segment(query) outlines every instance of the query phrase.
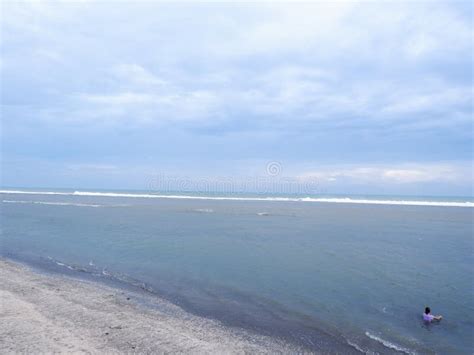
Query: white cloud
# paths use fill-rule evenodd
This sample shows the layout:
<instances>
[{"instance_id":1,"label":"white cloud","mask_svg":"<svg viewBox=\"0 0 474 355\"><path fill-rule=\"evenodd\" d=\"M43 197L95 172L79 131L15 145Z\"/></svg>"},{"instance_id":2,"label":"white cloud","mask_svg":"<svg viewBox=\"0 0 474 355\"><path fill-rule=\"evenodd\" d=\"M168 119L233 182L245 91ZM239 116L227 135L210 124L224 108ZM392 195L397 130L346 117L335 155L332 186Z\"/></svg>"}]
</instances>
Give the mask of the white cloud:
<instances>
[{"instance_id":1,"label":"white cloud","mask_svg":"<svg viewBox=\"0 0 474 355\"><path fill-rule=\"evenodd\" d=\"M41 48L35 51L35 55L39 57L39 60L43 58L54 62L62 62L63 58L60 53L57 52L53 50L44 48Z\"/></svg>"},{"instance_id":2,"label":"white cloud","mask_svg":"<svg viewBox=\"0 0 474 355\"><path fill-rule=\"evenodd\" d=\"M338 182L371 184L369 183L382 184L410 184L436 182L445 182L449 183L464 182L473 182L472 165L468 164L396 164L391 166L387 165L383 166L369 165L330 167L323 167L317 170L300 174L299 178L303 180L311 179L315 179L322 182L331 183Z\"/></svg>"},{"instance_id":3,"label":"white cloud","mask_svg":"<svg viewBox=\"0 0 474 355\"><path fill-rule=\"evenodd\" d=\"M428 81L421 87L410 88L403 92L399 92L394 95L389 95L387 105L383 108L382 113L397 114L405 114L423 112L430 112L442 110L446 112L453 111L457 106L468 105L474 100L474 94L471 87L450 87L441 83L434 83Z\"/></svg>"},{"instance_id":4,"label":"white cloud","mask_svg":"<svg viewBox=\"0 0 474 355\"><path fill-rule=\"evenodd\" d=\"M119 105L142 104L154 102L156 98L149 94L142 94L130 92L121 93L108 95L104 95L84 94L80 94L79 98L88 102L95 103L113 105Z\"/></svg>"},{"instance_id":5,"label":"white cloud","mask_svg":"<svg viewBox=\"0 0 474 355\"><path fill-rule=\"evenodd\" d=\"M141 66L136 64L121 64L112 68L112 73L120 80L122 80L131 84L144 85L164 85L168 83L164 80L159 78Z\"/></svg>"},{"instance_id":6,"label":"white cloud","mask_svg":"<svg viewBox=\"0 0 474 355\"><path fill-rule=\"evenodd\" d=\"M3 27L6 40L28 43L43 57L62 61L68 71L60 72L61 67L45 68L54 80L47 79L42 71L38 85L65 85L59 91L81 100L65 100L71 106L57 107L64 99L51 103L59 121L74 115L77 122L81 117L70 113L88 111L84 105L96 104L97 116L102 112L118 123L136 118L138 124L179 120L206 121L211 124L243 114L257 120L304 122L320 120L342 124L353 117L363 117L369 123L382 120L423 121L433 113L456 113L464 109L472 99L470 88L445 78L445 72L430 72L428 81L423 73L402 77L405 67L419 66L417 73L425 70L424 60L467 55L472 46L471 24L447 4L424 4L407 2L359 3L348 1L308 3L252 3L244 6L234 5L203 4L168 6L164 4L144 3L131 7L125 2L113 9L103 3L62 4L37 3L5 6L11 13ZM25 60L19 48L17 59L9 49L4 58L8 70ZM195 15L183 25L181 21L185 9ZM434 117L433 124L440 125L439 117ZM84 122L89 123L89 115L84 115ZM210 9L214 20L209 24ZM43 16L34 16L38 10ZM377 72L379 66L387 69Z\"/></svg>"},{"instance_id":7,"label":"white cloud","mask_svg":"<svg viewBox=\"0 0 474 355\"><path fill-rule=\"evenodd\" d=\"M126 92L106 95L100 94L80 94L72 97L94 105L88 108L89 114L84 115L84 110L72 116L74 120L78 119L80 121L82 116L84 121L95 121L102 116L110 123L132 122L136 124L150 124L155 123L160 124L184 121L207 120L212 116L217 104L216 97L213 92L202 90L197 90L186 92L146 93Z\"/></svg>"}]
</instances>

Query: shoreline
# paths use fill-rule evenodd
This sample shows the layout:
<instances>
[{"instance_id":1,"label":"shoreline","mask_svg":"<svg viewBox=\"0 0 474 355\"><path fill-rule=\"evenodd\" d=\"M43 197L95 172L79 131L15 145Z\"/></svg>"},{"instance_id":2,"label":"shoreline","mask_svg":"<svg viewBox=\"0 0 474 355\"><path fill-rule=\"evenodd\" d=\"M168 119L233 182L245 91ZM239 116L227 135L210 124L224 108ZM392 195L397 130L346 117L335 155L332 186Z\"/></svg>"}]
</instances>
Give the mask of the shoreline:
<instances>
[{"instance_id":1,"label":"shoreline","mask_svg":"<svg viewBox=\"0 0 474 355\"><path fill-rule=\"evenodd\" d=\"M142 353L161 352L236 353L299 353L308 351L275 338L251 333L242 329L226 327L217 321L193 315L165 300L138 294L90 281L86 281L59 275L45 275L22 264L0 257L0 296L2 300L0 311L0 352L7 353L26 352L30 353L75 352L93 353L104 352L131 352ZM145 301L153 307L141 306L140 301Z\"/></svg>"}]
</instances>

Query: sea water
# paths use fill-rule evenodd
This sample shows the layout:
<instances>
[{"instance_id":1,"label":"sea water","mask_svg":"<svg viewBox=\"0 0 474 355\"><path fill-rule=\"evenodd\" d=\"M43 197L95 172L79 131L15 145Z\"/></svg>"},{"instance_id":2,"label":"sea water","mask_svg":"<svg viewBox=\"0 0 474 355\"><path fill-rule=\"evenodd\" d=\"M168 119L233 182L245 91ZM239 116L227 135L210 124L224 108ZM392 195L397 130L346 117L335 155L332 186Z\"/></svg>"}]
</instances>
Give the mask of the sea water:
<instances>
[{"instance_id":1,"label":"sea water","mask_svg":"<svg viewBox=\"0 0 474 355\"><path fill-rule=\"evenodd\" d=\"M472 353L474 324L473 264L473 199L453 198L437 199L419 198L316 196L246 196L160 195L143 192L7 191L1 192L1 220L0 255L44 268L102 279L114 279L171 301L196 314L216 319L230 327L241 327L256 333L279 337L314 351L348 353ZM427 325L421 321L425 305L444 316L442 323Z\"/></svg>"}]
</instances>

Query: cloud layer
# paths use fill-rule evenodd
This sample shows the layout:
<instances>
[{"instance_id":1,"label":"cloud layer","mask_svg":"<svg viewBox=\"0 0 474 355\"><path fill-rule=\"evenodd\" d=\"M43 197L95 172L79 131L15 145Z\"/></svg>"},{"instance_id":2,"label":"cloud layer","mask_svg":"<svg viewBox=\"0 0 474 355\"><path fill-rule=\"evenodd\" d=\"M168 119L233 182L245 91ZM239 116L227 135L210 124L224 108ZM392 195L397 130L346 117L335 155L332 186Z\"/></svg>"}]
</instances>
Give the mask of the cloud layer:
<instances>
[{"instance_id":1,"label":"cloud layer","mask_svg":"<svg viewBox=\"0 0 474 355\"><path fill-rule=\"evenodd\" d=\"M268 161L275 160L294 167L291 173L295 178L315 174L328 182L343 178L347 185L336 188L348 193L353 184L376 182L398 191L401 184L416 186L439 183L445 193L472 193L472 8L468 2L408 2L260 3L225 4L211 3L128 3L86 2L36 2L2 3L2 104L4 184L45 184L34 179L33 167L52 165L50 180L62 185L78 185L87 176L91 184L104 185L103 176L78 169L68 182L58 177L71 166L116 166L126 170L134 167L142 172L158 170L193 176L248 175ZM116 185L136 187L144 183L122 171ZM321 167L337 167L333 172Z\"/></svg>"}]
</instances>

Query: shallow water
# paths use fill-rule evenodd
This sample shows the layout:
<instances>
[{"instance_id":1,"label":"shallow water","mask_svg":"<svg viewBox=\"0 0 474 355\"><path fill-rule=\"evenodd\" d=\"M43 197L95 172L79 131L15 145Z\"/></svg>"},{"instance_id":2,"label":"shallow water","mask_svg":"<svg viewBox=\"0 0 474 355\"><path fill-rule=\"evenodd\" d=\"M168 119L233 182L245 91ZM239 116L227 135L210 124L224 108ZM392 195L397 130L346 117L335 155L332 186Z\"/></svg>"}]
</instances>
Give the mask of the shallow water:
<instances>
[{"instance_id":1,"label":"shallow water","mask_svg":"<svg viewBox=\"0 0 474 355\"><path fill-rule=\"evenodd\" d=\"M2 194L2 231L0 249L2 255L70 272L84 272L99 277L112 277L144 288L198 314L216 318L225 323L284 338L314 350L425 353L471 353L473 348L474 302L472 283L473 253L473 209L464 207L308 202L301 201L161 199L100 196ZM422 323L421 314L426 304L446 318L439 324L427 326Z\"/></svg>"}]
</instances>

